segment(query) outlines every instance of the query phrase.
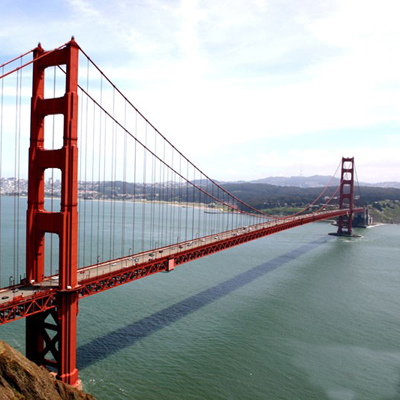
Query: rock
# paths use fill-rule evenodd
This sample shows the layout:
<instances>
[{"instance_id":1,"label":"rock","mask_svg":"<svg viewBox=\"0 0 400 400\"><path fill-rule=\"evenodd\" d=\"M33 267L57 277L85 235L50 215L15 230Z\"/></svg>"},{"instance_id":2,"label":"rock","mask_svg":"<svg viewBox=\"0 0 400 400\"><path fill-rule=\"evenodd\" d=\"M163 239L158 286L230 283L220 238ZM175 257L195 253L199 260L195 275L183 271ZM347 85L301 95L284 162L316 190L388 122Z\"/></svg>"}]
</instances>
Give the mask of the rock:
<instances>
[{"instance_id":1,"label":"rock","mask_svg":"<svg viewBox=\"0 0 400 400\"><path fill-rule=\"evenodd\" d=\"M94 397L78 390L54 378L44 367L40 367L26 358L19 352L4 342L0 340L0 399L5 400L62 400L66 399L71 400L94 400Z\"/></svg>"}]
</instances>

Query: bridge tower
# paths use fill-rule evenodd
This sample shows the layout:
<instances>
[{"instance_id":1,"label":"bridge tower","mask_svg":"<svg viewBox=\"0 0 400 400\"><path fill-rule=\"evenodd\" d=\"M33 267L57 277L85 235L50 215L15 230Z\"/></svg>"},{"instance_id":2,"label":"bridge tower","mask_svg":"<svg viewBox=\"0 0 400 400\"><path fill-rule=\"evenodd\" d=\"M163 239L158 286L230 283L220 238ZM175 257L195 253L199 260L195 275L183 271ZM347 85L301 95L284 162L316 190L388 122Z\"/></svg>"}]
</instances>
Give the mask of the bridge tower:
<instances>
[{"instance_id":1,"label":"bridge tower","mask_svg":"<svg viewBox=\"0 0 400 400\"><path fill-rule=\"evenodd\" d=\"M27 317L26 322L26 351L27 357L38 364L47 366L57 371L57 377L63 381L72 385L78 385L78 371L76 367L76 329L78 308L77 275L78 218L77 209L78 157L77 136L78 100L77 92L78 76L78 46L73 38L66 46L60 49L47 52L39 45L34 51L33 74L33 88L31 104L31 126L29 156L26 273L27 281L34 284L42 282L45 274L45 233L57 234L59 238L59 285L57 289L57 308ZM50 212L45 210L44 200L44 187L45 169L56 168L61 171L62 181L60 212ZM57 98L44 98L45 68L64 65L66 69L66 88L64 96ZM59 149L44 149L44 117L59 114L64 117L63 128L63 146Z\"/></svg>"},{"instance_id":2,"label":"bridge tower","mask_svg":"<svg viewBox=\"0 0 400 400\"><path fill-rule=\"evenodd\" d=\"M349 214L339 217L337 235L352 236L353 211L354 205L354 157L348 158L343 157L342 160L341 174L340 189L340 200L339 205L340 209L344 208L349 209Z\"/></svg>"}]
</instances>

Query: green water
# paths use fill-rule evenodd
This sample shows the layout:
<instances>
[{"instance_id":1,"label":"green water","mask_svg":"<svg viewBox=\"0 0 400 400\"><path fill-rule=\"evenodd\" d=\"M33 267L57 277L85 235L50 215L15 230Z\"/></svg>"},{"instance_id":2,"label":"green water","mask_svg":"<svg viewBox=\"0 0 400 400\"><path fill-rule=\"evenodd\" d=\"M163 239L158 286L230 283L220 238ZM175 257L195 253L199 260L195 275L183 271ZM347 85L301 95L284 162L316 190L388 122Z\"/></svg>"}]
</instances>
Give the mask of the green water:
<instances>
[{"instance_id":1,"label":"green water","mask_svg":"<svg viewBox=\"0 0 400 400\"><path fill-rule=\"evenodd\" d=\"M85 390L102 400L121 399L245 399L392 400L400 398L400 346L399 293L400 281L399 260L400 226L383 226L357 231L364 236L355 240L327 236L334 228L324 223L316 223L274 235L181 266L169 274L161 273L82 300L78 320L78 366ZM0 327L0 337L22 351L24 346L24 321L17 322Z\"/></svg>"}]
</instances>

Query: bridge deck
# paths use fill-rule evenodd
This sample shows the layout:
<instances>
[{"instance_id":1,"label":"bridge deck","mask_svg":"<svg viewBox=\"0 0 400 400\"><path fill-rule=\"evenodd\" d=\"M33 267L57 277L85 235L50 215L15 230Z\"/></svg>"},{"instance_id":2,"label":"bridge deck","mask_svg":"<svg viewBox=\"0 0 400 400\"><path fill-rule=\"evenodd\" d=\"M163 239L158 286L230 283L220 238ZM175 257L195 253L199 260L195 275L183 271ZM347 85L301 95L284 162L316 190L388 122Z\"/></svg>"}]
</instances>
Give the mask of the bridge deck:
<instances>
[{"instance_id":1,"label":"bridge deck","mask_svg":"<svg viewBox=\"0 0 400 400\"><path fill-rule=\"evenodd\" d=\"M348 214L349 210L334 210L286 218L281 220L265 222L188 241L93 265L78 269L78 287L69 289L77 292L80 298L95 294L158 272L166 272L171 270L176 266L252 240L312 222L342 216ZM47 277L39 284L21 284L8 287L0 290L0 325L53 308L57 306L57 294L59 290L58 275ZM364 208L355 208L353 213L362 212Z\"/></svg>"}]
</instances>

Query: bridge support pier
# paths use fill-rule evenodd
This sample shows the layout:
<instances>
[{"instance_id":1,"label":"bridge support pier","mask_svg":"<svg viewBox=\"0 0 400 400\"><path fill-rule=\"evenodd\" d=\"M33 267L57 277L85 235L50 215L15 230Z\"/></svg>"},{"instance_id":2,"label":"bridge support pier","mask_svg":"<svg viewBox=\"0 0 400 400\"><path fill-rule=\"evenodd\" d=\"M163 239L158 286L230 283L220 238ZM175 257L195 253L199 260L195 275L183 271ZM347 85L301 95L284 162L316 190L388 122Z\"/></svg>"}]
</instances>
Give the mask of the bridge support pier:
<instances>
[{"instance_id":1,"label":"bridge support pier","mask_svg":"<svg viewBox=\"0 0 400 400\"><path fill-rule=\"evenodd\" d=\"M56 308L28 317L26 323L26 353L28 358L39 364L51 367L57 371L57 377L63 381L75 386L79 384L76 366L76 330L78 307L77 281L78 239L77 189L78 185L78 158L77 135L78 101L77 91L78 77L78 62L79 48L73 38L63 49L46 52L39 46L34 50L33 76L33 86L31 110L31 131L29 157L26 276L28 282L40 283L45 277L45 233L57 234L59 238L59 282ZM61 170L61 207L59 212L50 212L45 210L44 185L45 170L51 168ZM57 98L44 98L45 68L66 65L66 88L64 96ZM63 146L59 149L45 149L44 144L44 120L46 116L60 114L64 116L63 131ZM53 318L49 323L48 318ZM48 355L53 356L49 360Z\"/></svg>"},{"instance_id":2,"label":"bridge support pier","mask_svg":"<svg viewBox=\"0 0 400 400\"><path fill-rule=\"evenodd\" d=\"M59 348L58 373L57 378L72 385L79 385L80 383L78 379L78 371L76 367L76 333L77 325L78 303L78 295L76 291L59 291L59 305L58 309L59 331L58 330L59 338L58 340Z\"/></svg>"}]
</instances>

